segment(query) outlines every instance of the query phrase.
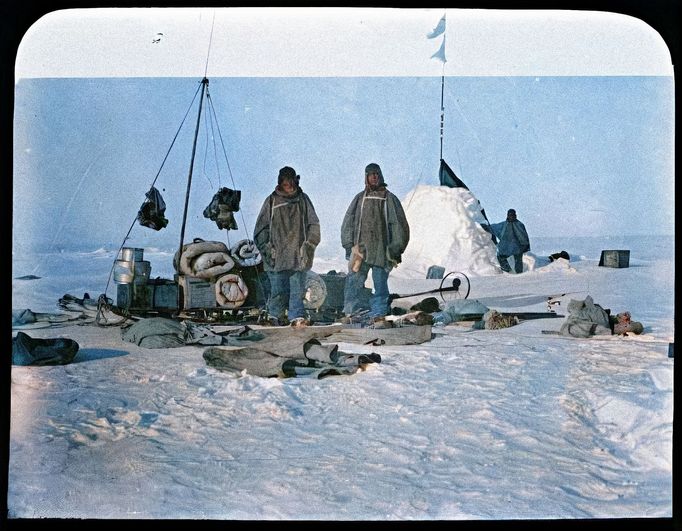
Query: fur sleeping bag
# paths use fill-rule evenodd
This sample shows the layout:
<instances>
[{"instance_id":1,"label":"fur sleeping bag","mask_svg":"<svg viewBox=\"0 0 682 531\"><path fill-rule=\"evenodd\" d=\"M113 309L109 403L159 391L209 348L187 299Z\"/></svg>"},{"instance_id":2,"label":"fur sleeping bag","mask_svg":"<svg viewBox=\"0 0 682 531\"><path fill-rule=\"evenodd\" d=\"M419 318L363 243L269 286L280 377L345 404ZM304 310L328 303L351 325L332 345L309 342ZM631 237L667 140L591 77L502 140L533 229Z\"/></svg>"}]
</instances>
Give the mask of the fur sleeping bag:
<instances>
[{"instance_id":1,"label":"fur sleeping bag","mask_svg":"<svg viewBox=\"0 0 682 531\"><path fill-rule=\"evenodd\" d=\"M211 279L222 275L228 272L233 268L235 264L229 253L229 251L224 243L215 241L205 241L197 238L191 243L183 246L182 254L178 263L178 253L176 252L173 263L175 268L178 273L194 277L205 279Z\"/></svg>"},{"instance_id":2,"label":"fur sleeping bag","mask_svg":"<svg viewBox=\"0 0 682 531\"><path fill-rule=\"evenodd\" d=\"M248 289L243 279L238 274L227 274L217 278L215 286L216 296L216 300L219 306L230 309L234 309L239 307L244 304L248 296Z\"/></svg>"}]
</instances>

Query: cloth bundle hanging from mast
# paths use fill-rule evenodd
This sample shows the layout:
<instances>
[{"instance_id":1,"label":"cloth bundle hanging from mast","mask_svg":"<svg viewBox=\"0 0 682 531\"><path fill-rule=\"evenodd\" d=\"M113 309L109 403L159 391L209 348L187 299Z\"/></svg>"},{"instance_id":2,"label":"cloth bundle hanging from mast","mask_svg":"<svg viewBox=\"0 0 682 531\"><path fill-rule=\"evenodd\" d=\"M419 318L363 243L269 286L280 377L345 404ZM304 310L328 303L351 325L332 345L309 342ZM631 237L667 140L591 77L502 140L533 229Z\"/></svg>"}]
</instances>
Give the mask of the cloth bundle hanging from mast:
<instances>
[{"instance_id":1,"label":"cloth bundle hanging from mast","mask_svg":"<svg viewBox=\"0 0 682 531\"><path fill-rule=\"evenodd\" d=\"M164 215L166 207L165 203L159 191L153 185L150 190L145 194L146 198L141 207L138 213L137 218L140 224L158 231L167 226L168 222Z\"/></svg>"},{"instance_id":2,"label":"cloth bundle hanging from mast","mask_svg":"<svg viewBox=\"0 0 682 531\"><path fill-rule=\"evenodd\" d=\"M219 229L235 230L239 229L232 213L239 211L240 205L241 191L223 187L214 195L210 203L205 209L203 213L204 217L216 222Z\"/></svg>"}]
</instances>

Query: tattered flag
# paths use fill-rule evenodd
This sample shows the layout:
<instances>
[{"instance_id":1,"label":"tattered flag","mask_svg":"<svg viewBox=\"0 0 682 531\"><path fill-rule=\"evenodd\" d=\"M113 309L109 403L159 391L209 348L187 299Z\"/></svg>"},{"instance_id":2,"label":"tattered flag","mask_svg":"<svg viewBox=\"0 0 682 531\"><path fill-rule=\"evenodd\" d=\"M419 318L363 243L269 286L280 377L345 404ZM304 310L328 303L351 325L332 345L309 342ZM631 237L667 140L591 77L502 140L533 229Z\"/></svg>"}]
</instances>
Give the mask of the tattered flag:
<instances>
[{"instance_id":1,"label":"tattered flag","mask_svg":"<svg viewBox=\"0 0 682 531\"><path fill-rule=\"evenodd\" d=\"M445 36L443 36L443 41L438 51L434 53L430 58L434 58L438 59L444 63L448 62L447 61L445 55Z\"/></svg>"},{"instance_id":2,"label":"tattered flag","mask_svg":"<svg viewBox=\"0 0 682 531\"><path fill-rule=\"evenodd\" d=\"M428 34L427 33L427 38L431 39L436 37L439 35L443 34L445 31L446 21L445 14L440 20L435 28Z\"/></svg>"}]
</instances>

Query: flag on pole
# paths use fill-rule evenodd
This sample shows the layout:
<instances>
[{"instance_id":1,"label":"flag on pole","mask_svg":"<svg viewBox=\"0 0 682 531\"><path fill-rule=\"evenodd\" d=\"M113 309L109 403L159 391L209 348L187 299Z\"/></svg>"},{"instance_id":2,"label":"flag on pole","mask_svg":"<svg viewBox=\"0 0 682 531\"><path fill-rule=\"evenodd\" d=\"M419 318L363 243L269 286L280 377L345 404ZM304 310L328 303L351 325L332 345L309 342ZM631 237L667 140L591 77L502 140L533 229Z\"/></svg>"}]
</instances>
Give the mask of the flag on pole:
<instances>
[{"instance_id":1,"label":"flag on pole","mask_svg":"<svg viewBox=\"0 0 682 531\"><path fill-rule=\"evenodd\" d=\"M443 36L443 40L440 47L437 52L432 55L431 58L435 58L440 60L441 62L446 63L445 52L445 41L446 17L444 14L437 25L427 36L428 39L431 39L441 35Z\"/></svg>"},{"instance_id":2,"label":"flag on pole","mask_svg":"<svg viewBox=\"0 0 682 531\"><path fill-rule=\"evenodd\" d=\"M430 58L434 58L438 59L444 63L448 62L447 61L445 55L445 34L443 37L443 41L438 51L434 53Z\"/></svg>"},{"instance_id":3,"label":"flag on pole","mask_svg":"<svg viewBox=\"0 0 682 531\"><path fill-rule=\"evenodd\" d=\"M444 33L445 29L446 21L445 14L440 20L435 28L428 34L427 33L427 38L431 39L436 37Z\"/></svg>"}]
</instances>

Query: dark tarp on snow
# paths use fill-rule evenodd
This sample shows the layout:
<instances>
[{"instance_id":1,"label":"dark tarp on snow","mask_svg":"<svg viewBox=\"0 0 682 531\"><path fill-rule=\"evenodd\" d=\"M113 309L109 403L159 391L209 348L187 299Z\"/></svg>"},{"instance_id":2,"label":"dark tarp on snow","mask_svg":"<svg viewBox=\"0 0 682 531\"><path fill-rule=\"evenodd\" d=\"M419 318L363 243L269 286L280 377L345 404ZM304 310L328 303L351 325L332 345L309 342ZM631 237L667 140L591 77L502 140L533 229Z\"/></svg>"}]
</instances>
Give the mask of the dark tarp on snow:
<instances>
[{"instance_id":1,"label":"dark tarp on snow","mask_svg":"<svg viewBox=\"0 0 682 531\"><path fill-rule=\"evenodd\" d=\"M12 364L21 366L32 365L62 365L70 363L78 352L79 346L77 342L71 339L65 338L51 338L45 339L37 338L33 338L23 332L19 332L12 342Z\"/></svg>"}]
</instances>

